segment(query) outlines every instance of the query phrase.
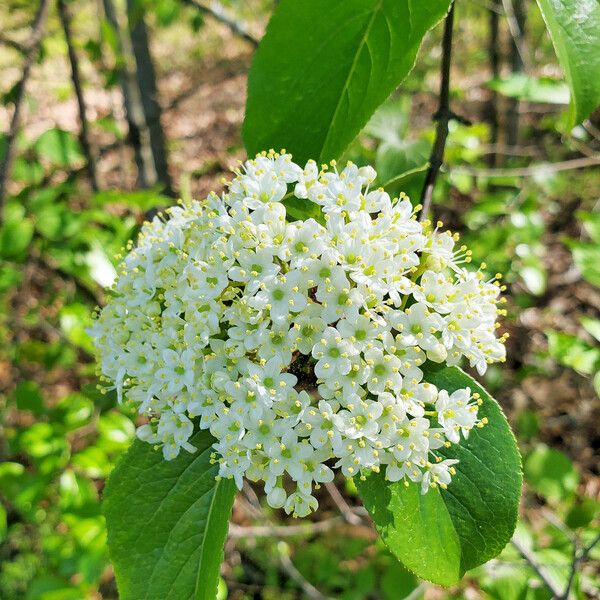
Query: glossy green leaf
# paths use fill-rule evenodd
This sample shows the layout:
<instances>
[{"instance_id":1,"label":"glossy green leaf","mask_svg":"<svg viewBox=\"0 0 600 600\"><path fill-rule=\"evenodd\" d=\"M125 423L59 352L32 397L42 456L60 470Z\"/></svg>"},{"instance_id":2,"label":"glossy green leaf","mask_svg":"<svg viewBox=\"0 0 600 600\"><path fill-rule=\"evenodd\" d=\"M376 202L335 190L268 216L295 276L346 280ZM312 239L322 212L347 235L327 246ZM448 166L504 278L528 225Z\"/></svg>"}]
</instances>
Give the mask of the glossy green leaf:
<instances>
[{"instance_id":1,"label":"glossy green leaf","mask_svg":"<svg viewBox=\"0 0 600 600\"><path fill-rule=\"evenodd\" d=\"M366 481L356 481L360 495L376 526L377 530L385 543L404 565L418 576L446 586L452 585L460 579L460 541L449 513L439 492L433 490L429 493L422 495L418 485L411 484L407 487L402 483L392 483L386 482L383 475L374 473L367 476Z\"/></svg>"},{"instance_id":2,"label":"glossy green leaf","mask_svg":"<svg viewBox=\"0 0 600 600\"><path fill-rule=\"evenodd\" d=\"M207 431L194 434L190 441L198 450L193 455L184 451L173 461L165 461L160 451L155 451L150 444L136 440L111 474L104 494L104 510L107 522L109 550L114 567L121 600L214 600L225 538L235 491L233 480L214 481L218 466L210 464L213 439Z\"/></svg>"},{"instance_id":3,"label":"glossy green leaf","mask_svg":"<svg viewBox=\"0 0 600 600\"><path fill-rule=\"evenodd\" d=\"M283 200L282 203L285 207L286 211L286 219L290 222L312 218L324 225L324 217L320 206L307 199L303 199L294 196Z\"/></svg>"},{"instance_id":4,"label":"glossy green leaf","mask_svg":"<svg viewBox=\"0 0 600 600\"><path fill-rule=\"evenodd\" d=\"M270 148L287 148L300 164L309 158L323 161L338 157L369 119L375 110L411 70L425 33L446 14L451 0L432 0L420 3L409 0L305 0L281 0L256 53L249 76L247 110L242 132L249 155Z\"/></svg>"},{"instance_id":5,"label":"glossy green leaf","mask_svg":"<svg viewBox=\"0 0 600 600\"><path fill-rule=\"evenodd\" d=\"M468 439L441 452L445 458L458 458L457 473L446 490L432 489L422 496L418 485L386 482L382 474L371 474L363 481L357 481L358 490L384 541L401 562L420 577L444 585L455 584L466 571L498 555L510 539L516 524L522 479L520 458L515 439L499 406L471 377L458 368L427 364L425 370L425 380L450 392L460 388L469 387L473 393L478 391L483 401L478 415L488 418L488 424L471 432Z\"/></svg>"},{"instance_id":6,"label":"glossy green leaf","mask_svg":"<svg viewBox=\"0 0 600 600\"><path fill-rule=\"evenodd\" d=\"M571 119L573 123L583 122L600 103L600 3L596 0L537 0L550 35L558 58L572 92L571 105Z\"/></svg>"}]
</instances>

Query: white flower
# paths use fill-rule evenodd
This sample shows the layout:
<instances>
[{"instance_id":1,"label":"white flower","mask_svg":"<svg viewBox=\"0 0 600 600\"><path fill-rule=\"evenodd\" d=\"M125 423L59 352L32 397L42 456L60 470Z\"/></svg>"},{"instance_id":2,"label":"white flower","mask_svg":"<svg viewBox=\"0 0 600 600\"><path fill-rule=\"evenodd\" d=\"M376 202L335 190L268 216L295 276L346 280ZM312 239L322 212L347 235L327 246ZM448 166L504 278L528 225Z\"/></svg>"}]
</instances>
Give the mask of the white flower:
<instances>
[{"instance_id":1,"label":"white flower","mask_svg":"<svg viewBox=\"0 0 600 600\"><path fill-rule=\"evenodd\" d=\"M308 426L308 430L310 433L309 439L312 445L316 448L320 448L329 442L335 446L341 444L341 433L339 429L334 426L334 416L337 414L330 403L320 399L318 406L310 409L306 417L305 421Z\"/></svg>"},{"instance_id":2,"label":"white flower","mask_svg":"<svg viewBox=\"0 0 600 600\"><path fill-rule=\"evenodd\" d=\"M422 482L421 493L426 493L429 487L434 487L439 486L443 488L447 487L455 470L453 466L459 462L458 460L451 459L447 459L435 464L429 464L423 475Z\"/></svg>"},{"instance_id":3,"label":"white flower","mask_svg":"<svg viewBox=\"0 0 600 600\"><path fill-rule=\"evenodd\" d=\"M448 440L457 444L460 440L460 431L466 439L471 429L477 424L477 414L478 406L474 403L470 403L471 393L469 388L456 390L450 396L446 390L439 390L436 402L436 408L438 415L438 420Z\"/></svg>"},{"instance_id":4,"label":"white flower","mask_svg":"<svg viewBox=\"0 0 600 600\"><path fill-rule=\"evenodd\" d=\"M370 392L377 394L387 390L392 390L401 387L402 383L402 377L400 373L400 360L395 355L386 353L381 349L376 347L368 350L364 353L365 360L371 371L371 377L367 382L367 386Z\"/></svg>"},{"instance_id":5,"label":"white flower","mask_svg":"<svg viewBox=\"0 0 600 600\"><path fill-rule=\"evenodd\" d=\"M300 352L305 355L310 354L315 343L321 339L324 330L326 326L324 321L320 316L320 308L316 303L311 303L300 313L294 317L293 326L296 331L295 345Z\"/></svg>"},{"instance_id":6,"label":"white flower","mask_svg":"<svg viewBox=\"0 0 600 600\"><path fill-rule=\"evenodd\" d=\"M296 221L288 226L286 236L286 240L289 250L290 265L294 268L309 264L311 260L317 259L322 254L326 247L325 229L313 219L308 219L307 221L301 222Z\"/></svg>"},{"instance_id":7,"label":"white flower","mask_svg":"<svg viewBox=\"0 0 600 600\"><path fill-rule=\"evenodd\" d=\"M339 411L334 418L334 422L342 435L350 439L356 439L364 437L375 442L379 429L379 424L377 420L382 413L383 407L379 402L367 402L362 400L356 395L348 398L346 409Z\"/></svg>"},{"instance_id":8,"label":"white flower","mask_svg":"<svg viewBox=\"0 0 600 600\"><path fill-rule=\"evenodd\" d=\"M356 353L350 342L343 339L339 332L334 327L328 327L324 332L319 342L315 344L312 350L312 355L317 361L314 370L316 375L319 379L326 380L331 378L339 374L347 374L351 368L351 364L350 357Z\"/></svg>"},{"instance_id":9,"label":"white flower","mask_svg":"<svg viewBox=\"0 0 600 600\"><path fill-rule=\"evenodd\" d=\"M418 346L426 350L435 347L438 343L438 339L435 334L443 329L444 325L444 321L440 315L431 312L425 304L417 303L403 311L392 311L390 319L395 329L399 330L401 343L407 346Z\"/></svg>"},{"instance_id":10,"label":"white flower","mask_svg":"<svg viewBox=\"0 0 600 600\"><path fill-rule=\"evenodd\" d=\"M481 400L465 388L450 393L426 382L426 359L451 365L465 359L482 374L490 363L505 360L504 337L496 338L499 297L499 283L463 266L472 258L464 245L455 251L455 236L418 222L412 204L404 197L392 199L383 189L370 189L377 176L371 167L329 165L321 169L311 160L301 169L288 154L270 151L240 165L226 192L170 209L167 220L157 218L143 226L137 243L124 258L109 302L90 331L95 340L104 382L116 389L119 402L128 400L147 421L136 433L140 439L161 448L165 460L196 450L189 440L198 427L214 435L213 451L222 477L232 478L240 488L244 478L263 482L269 505L303 517L318 507L313 489L333 479L332 463L348 477L381 470L389 481L421 482L422 490L449 485L457 461L443 460L436 451L466 438L473 427L486 424L477 414ZM283 197L292 195L320 204L324 218L287 223Z\"/></svg>"},{"instance_id":11,"label":"white flower","mask_svg":"<svg viewBox=\"0 0 600 600\"><path fill-rule=\"evenodd\" d=\"M257 290L262 282L268 281L279 273L281 267L277 264L273 263L273 256L271 252L265 249L254 251L244 249L240 251L236 257L237 264L231 267L228 272L229 278L235 282L241 282L246 284L245 288L246 292L252 294Z\"/></svg>"},{"instance_id":12,"label":"white flower","mask_svg":"<svg viewBox=\"0 0 600 600\"><path fill-rule=\"evenodd\" d=\"M268 311L273 322L280 324L286 321L289 317L290 313L296 313L301 311L307 304L307 298L301 286L302 284L298 272L293 272L278 277L269 281L268 285L262 284L263 290L258 292L255 297L251 298L249 301L250 306L259 310L264 310Z\"/></svg>"}]
</instances>

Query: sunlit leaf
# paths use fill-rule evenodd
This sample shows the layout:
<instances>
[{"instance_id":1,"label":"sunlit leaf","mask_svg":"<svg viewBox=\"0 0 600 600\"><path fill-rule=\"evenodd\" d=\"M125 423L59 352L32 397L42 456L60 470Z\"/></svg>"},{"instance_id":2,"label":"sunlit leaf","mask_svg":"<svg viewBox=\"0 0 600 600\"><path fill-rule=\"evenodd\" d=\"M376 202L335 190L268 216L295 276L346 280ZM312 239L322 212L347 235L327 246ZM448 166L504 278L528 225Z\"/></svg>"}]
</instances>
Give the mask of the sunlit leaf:
<instances>
[{"instance_id":1,"label":"sunlit leaf","mask_svg":"<svg viewBox=\"0 0 600 600\"><path fill-rule=\"evenodd\" d=\"M367 122L376 109L411 70L423 37L447 12L451 0L431 0L419 3L408 0L332 0L328 2L317 0L282 0L278 5L255 55L249 76L247 109L243 130L243 136L249 155L263 150L287 148L301 164L309 158L323 161L337 158Z\"/></svg>"},{"instance_id":2,"label":"sunlit leaf","mask_svg":"<svg viewBox=\"0 0 600 600\"><path fill-rule=\"evenodd\" d=\"M234 481L226 479L215 481L218 466L210 463L213 439L207 431L200 431L188 441L197 448L195 455L184 451L173 461L165 461L161 452L154 449L150 444L137 440L123 457L109 478L104 497L104 510L107 522L109 547L122 600L137 600L148 597L164 600L214 600L225 538L235 491Z\"/></svg>"},{"instance_id":3,"label":"sunlit leaf","mask_svg":"<svg viewBox=\"0 0 600 600\"><path fill-rule=\"evenodd\" d=\"M500 553L512 536L516 524L522 477L520 458L514 437L502 412L495 400L469 376L456 367L446 367L430 364L424 369L425 380L449 392L466 387L480 394L483 401L478 414L490 421L482 428L471 431L468 439L439 452L446 458L458 458L457 473L446 490L432 489L422 496L418 485L386 481L383 473L367 475L365 482L355 478L360 495L385 543L404 565L420 577L444 585L456 583L466 571L485 562Z\"/></svg>"},{"instance_id":4,"label":"sunlit leaf","mask_svg":"<svg viewBox=\"0 0 600 600\"><path fill-rule=\"evenodd\" d=\"M553 43L556 53L572 92L571 114L573 123L581 123L600 103L600 4L595 0L537 0Z\"/></svg>"}]
</instances>

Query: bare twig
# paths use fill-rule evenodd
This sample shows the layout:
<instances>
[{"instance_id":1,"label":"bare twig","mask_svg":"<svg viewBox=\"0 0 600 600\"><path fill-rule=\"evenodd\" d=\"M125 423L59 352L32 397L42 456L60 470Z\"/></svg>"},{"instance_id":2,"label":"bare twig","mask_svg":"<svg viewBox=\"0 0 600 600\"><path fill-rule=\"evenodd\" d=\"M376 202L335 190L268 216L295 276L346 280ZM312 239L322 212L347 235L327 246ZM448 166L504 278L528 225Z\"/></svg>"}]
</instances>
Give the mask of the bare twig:
<instances>
[{"instance_id":1,"label":"bare twig","mask_svg":"<svg viewBox=\"0 0 600 600\"><path fill-rule=\"evenodd\" d=\"M420 220L424 221L427 217L431 205L434 186L443 162L445 146L448 133L448 125L450 117L449 99L450 87L450 74L454 11L454 4L453 2L446 18L442 46L441 77L440 87L439 106L437 113L437 122L436 135L429 161L430 165L427 174L421 196L422 207Z\"/></svg>"},{"instance_id":2,"label":"bare twig","mask_svg":"<svg viewBox=\"0 0 600 600\"><path fill-rule=\"evenodd\" d=\"M596 140L600 140L600 129L599 129L589 120L587 120L583 122L583 126L589 134L590 133Z\"/></svg>"},{"instance_id":3,"label":"bare twig","mask_svg":"<svg viewBox=\"0 0 600 600\"><path fill-rule=\"evenodd\" d=\"M182 0L183 4L193 7L203 13L208 15L227 26L233 33L250 43L253 47L257 47L259 42L247 29L245 24L237 21L227 14L223 6L218 2L214 0L207 5L202 3L197 0Z\"/></svg>"},{"instance_id":4,"label":"bare twig","mask_svg":"<svg viewBox=\"0 0 600 600\"><path fill-rule=\"evenodd\" d=\"M482 144L477 149L483 154L494 154L519 157L527 157L540 158L540 152L533 146L510 146L499 143L495 144Z\"/></svg>"},{"instance_id":5,"label":"bare twig","mask_svg":"<svg viewBox=\"0 0 600 600\"><path fill-rule=\"evenodd\" d=\"M271 524L252 526L241 526L231 523L229 529L228 536L232 539L262 537L269 537L284 538L298 536L310 537L316 534L328 531L342 524L344 520L342 516L338 516L317 522L307 522L299 525L279 526Z\"/></svg>"},{"instance_id":6,"label":"bare twig","mask_svg":"<svg viewBox=\"0 0 600 600\"><path fill-rule=\"evenodd\" d=\"M362 520L360 516L356 514L346 501L336 486L334 482L325 483L325 487L333 501L339 509L345 521L353 525L357 525L361 524Z\"/></svg>"},{"instance_id":7,"label":"bare twig","mask_svg":"<svg viewBox=\"0 0 600 600\"><path fill-rule=\"evenodd\" d=\"M564 593L558 596L558 600L568 600L579 565L586 560L591 551L600 541L600 532L592 541L579 552L577 552L577 548L574 543L573 557L570 570L569 577Z\"/></svg>"},{"instance_id":8,"label":"bare twig","mask_svg":"<svg viewBox=\"0 0 600 600\"><path fill-rule=\"evenodd\" d=\"M49 0L40 0L39 6L32 25L32 33L25 53L23 69L21 79L18 86L14 103L14 110L9 130L6 141L5 155L0 166L0 224L3 219L3 208L5 197L7 182L11 172L15 151L14 141L20 124L21 110L27 84L33 64L36 58L38 49L42 38L43 28L48 12Z\"/></svg>"},{"instance_id":9,"label":"bare twig","mask_svg":"<svg viewBox=\"0 0 600 600\"><path fill-rule=\"evenodd\" d=\"M508 177L528 177L533 176L545 171L550 172L558 172L572 170L600 165L600 156L593 156L591 157L585 157L552 163L542 163L531 165L526 167L506 168L479 168L463 166L452 167L451 172L471 175L477 177L499 178Z\"/></svg>"},{"instance_id":10,"label":"bare twig","mask_svg":"<svg viewBox=\"0 0 600 600\"><path fill-rule=\"evenodd\" d=\"M26 46L10 38L5 36L4 34L0 33L0 45L4 45L11 48L21 53L26 53Z\"/></svg>"},{"instance_id":11,"label":"bare twig","mask_svg":"<svg viewBox=\"0 0 600 600\"><path fill-rule=\"evenodd\" d=\"M89 140L89 134L87 114L80 74L79 60L73 42L73 38L71 28L71 16L64 0L57 0L58 13L65 36L71 69L72 81L78 106L80 119L80 141L86 160L86 167L92 188L95 192L99 189L97 177L95 158Z\"/></svg>"},{"instance_id":12,"label":"bare twig","mask_svg":"<svg viewBox=\"0 0 600 600\"><path fill-rule=\"evenodd\" d=\"M551 592L555 598L561 596L561 591L557 586L553 579L550 577L539 563L533 553L524 545L520 541L515 535L511 540L513 545L529 565Z\"/></svg>"},{"instance_id":13,"label":"bare twig","mask_svg":"<svg viewBox=\"0 0 600 600\"><path fill-rule=\"evenodd\" d=\"M276 545L277 554L280 568L299 586L307 597L313 600L330 600L310 583L297 569L289 557L288 546L281 539L292 536L304 535L308 536L328 530L344 522L341 516L315 523L305 523L295 526L277 526L271 523L258 504L256 508L250 493L250 499L245 502L251 508L251 512L263 521L264 525L243 527L230 522L228 535L232 539L263 537L274 537L280 540Z\"/></svg>"},{"instance_id":14,"label":"bare twig","mask_svg":"<svg viewBox=\"0 0 600 600\"><path fill-rule=\"evenodd\" d=\"M306 596L312 600L328 600L328 598L308 581L304 577L297 569L292 562L282 541L277 546L280 564L282 568L301 588Z\"/></svg>"},{"instance_id":15,"label":"bare twig","mask_svg":"<svg viewBox=\"0 0 600 600\"><path fill-rule=\"evenodd\" d=\"M428 586L428 584L424 582L422 582L408 595L404 597L404 600L418 600L423 594L426 590Z\"/></svg>"},{"instance_id":16,"label":"bare twig","mask_svg":"<svg viewBox=\"0 0 600 600\"><path fill-rule=\"evenodd\" d=\"M523 42L524 37L523 24L522 16L523 18L525 13L521 14L521 0L518 0L517 4L515 5L512 0L501 0L507 20L509 31L511 35L514 48L522 67L527 68L526 55Z\"/></svg>"}]
</instances>

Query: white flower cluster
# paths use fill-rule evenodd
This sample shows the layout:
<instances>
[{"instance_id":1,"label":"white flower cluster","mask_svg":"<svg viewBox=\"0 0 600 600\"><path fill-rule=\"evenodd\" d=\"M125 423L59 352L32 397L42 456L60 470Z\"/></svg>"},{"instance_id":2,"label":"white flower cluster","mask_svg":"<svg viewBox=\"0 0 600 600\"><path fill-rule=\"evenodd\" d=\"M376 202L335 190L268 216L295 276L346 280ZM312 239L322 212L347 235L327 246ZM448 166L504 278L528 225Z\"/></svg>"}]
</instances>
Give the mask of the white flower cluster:
<instances>
[{"instance_id":1,"label":"white flower cluster","mask_svg":"<svg viewBox=\"0 0 600 600\"><path fill-rule=\"evenodd\" d=\"M318 506L312 489L334 478L331 466L340 468L346 476L385 469L386 479L422 482L422 489L449 484L456 460L444 460L434 451L466 438L473 427L484 425L477 417L479 398L466 387L451 394L423 381L422 364L427 360L456 364L463 356L483 374L488 363L505 359L503 340L495 337L500 285L460 266L471 259L465 248L454 249L458 237L418 222L408 199L392 199L381 189L369 189L376 175L373 169L349 164L340 172L334 163L319 170L314 160L301 169L288 154L269 152L244 163L222 197L212 194L205 200L170 209L167 222L157 218L144 226L137 245L125 258L111 299L93 327L103 372L150 421L138 429L138 437L162 448L165 459L174 459L182 448L193 453L194 420L216 438L214 460L220 464L220 476L233 477L240 488L244 477L264 481L269 504L303 517ZM308 199L321 207L323 219L287 222L283 200Z\"/></svg>"}]
</instances>

